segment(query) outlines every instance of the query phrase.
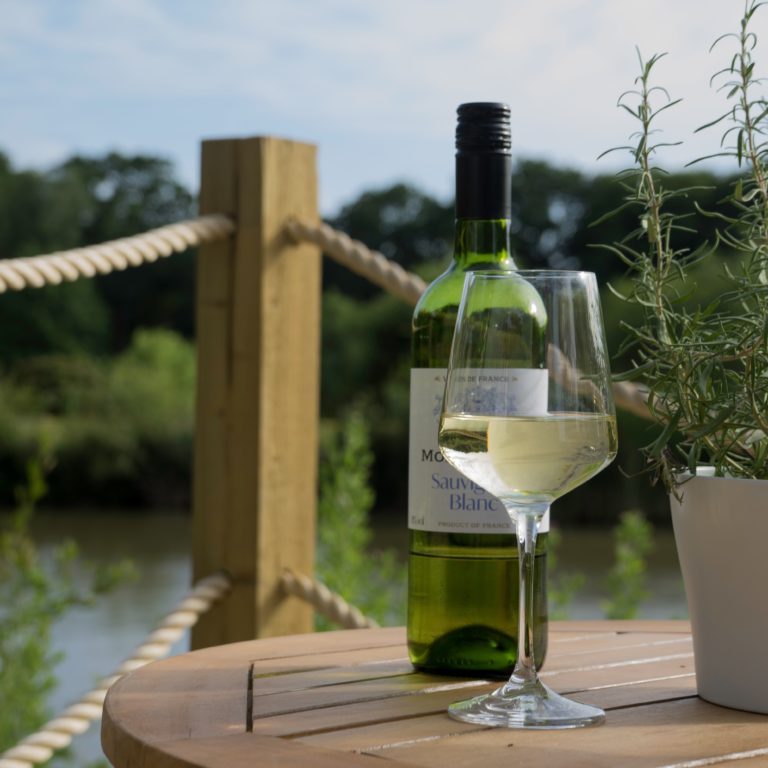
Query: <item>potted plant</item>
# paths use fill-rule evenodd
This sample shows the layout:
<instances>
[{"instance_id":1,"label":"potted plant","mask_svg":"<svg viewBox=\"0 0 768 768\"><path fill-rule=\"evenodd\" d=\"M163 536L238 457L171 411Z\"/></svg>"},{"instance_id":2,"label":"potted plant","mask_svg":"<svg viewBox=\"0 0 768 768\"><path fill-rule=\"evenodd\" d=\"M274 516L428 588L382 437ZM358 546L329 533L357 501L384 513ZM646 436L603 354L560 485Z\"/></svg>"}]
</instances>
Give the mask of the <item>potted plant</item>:
<instances>
[{"instance_id":1,"label":"potted plant","mask_svg":"<svg viewBox=\"0 0 768 768\"><path fill-rule=\"evenodd\" d=\"M676 237L688 222L668 210L671 198L687 197L692 190L668 190L655 159L663 144L655 139L656 118L675 103L663 88L651 85L651 73L660 56L642 61L636 89L623 95L618 104L632 114L639 126L633 146L634 166L620 175L627 195L620 210L633 205L639 213L639 228L608 248L627 264L631 286L619 295L641 319L626 325L628 332L622 351L631 358L630 370L619 377L636 382L645 392L650 415L664 426L645 450L651 472L666 483L670 495L675 536L687 595L693 635L698 691L704 699L727 706L768 714L768 376L768 104L761 94L753 56L757 42L751 23L762 2L747 0L739 31L719 38L713 49L733 44L728 63L713 79L728 100L728 110L703 128L720 127L723 135L717 155L734 158L742 176L716 210L703 212L719 219L718 241L690 251L676 248ZM721 261L725 288L720 297L704 304L694 276L704 259Z\"/></svg>"}]
</instances>

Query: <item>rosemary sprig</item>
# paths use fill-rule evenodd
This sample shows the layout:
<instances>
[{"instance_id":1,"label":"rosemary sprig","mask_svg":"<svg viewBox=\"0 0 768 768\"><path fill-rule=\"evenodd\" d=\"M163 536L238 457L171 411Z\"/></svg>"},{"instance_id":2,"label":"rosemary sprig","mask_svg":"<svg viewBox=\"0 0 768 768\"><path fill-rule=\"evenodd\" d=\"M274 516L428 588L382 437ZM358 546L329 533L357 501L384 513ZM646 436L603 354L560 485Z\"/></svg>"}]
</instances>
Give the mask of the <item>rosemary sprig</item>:
<instances>
[{"instance_id":1,"label":"rosemary sprig","mask_svg":"<svg viewBox=\"0 0 768 768\"><path fill-rule=\"evenodd\" d=\"M692 252L675 247L676 234L685 227L683 217L666 211L672 197L688 197L693 189L669 190L664 187L664 170L655 164L657 153L668 144L656 141L656 117L681 102L650 82L662 53L645 61L639 53L640 71L633 90L623 93L618 102L639 124L631 146L615 148L632 152L633 166L619 174L626 195L619 209L637 208L639 227L607 248L625 262L631 277L631 290L619 298L640 308L643 320L637 325L625 325L628 335L619 353L631 355L631 369L620 377L638 380L648 389L651 414L665 426L645 450L650 469L672 489L680 470L694 471L703 463L715 466L715 474L768 479L768 205L768 103L763 95L755 93L763 83L756 75L753 55L758 41L750 23L764 2L746 0L739 32L720 36L712 48L727 40L737 43L729 65L713 76L732 104L727 111L700 129L725 125L718 156L733 157L744 173L718 211L703 212L723 222L715 244L703 243ZM728 288L719 301L697 307L691 268L705 257L728 257L723 274Z\"/></svg>"}]
</instances>

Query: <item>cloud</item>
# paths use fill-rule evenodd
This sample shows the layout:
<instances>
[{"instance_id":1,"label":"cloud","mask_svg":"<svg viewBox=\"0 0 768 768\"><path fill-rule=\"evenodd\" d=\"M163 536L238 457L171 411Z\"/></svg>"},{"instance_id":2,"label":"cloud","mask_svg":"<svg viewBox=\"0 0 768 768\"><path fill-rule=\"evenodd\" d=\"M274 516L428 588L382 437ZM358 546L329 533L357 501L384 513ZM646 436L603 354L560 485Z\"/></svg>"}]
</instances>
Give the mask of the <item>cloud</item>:
<instances>
[{"instance_id":1,"label":"cloud","mask_svg":"<svg viewBox=\"0 0 768 768\"><path fill-rule=\"evenodd\" d=\"M324 198L337 204L344 192L405 176L442 195L449 191L454 112L461 100L506 100L512 104L514 147L519 154L547 157L593 171L603 170L593 159L607 147L623 143L634 126L615 105L618 94L630 87L638 71L635 44L646 54L670 51L658 68L659 83L686 101L663 119L670 139L686 138L685 149L669 153L674 166L711 149L717 135L691 138L692 130L725 106L721 98L708 87L709 74L728 59L725 51L710 55L707 48L718 34L737 28L740 7L720 0L472 0L393 0L366 4L355 0L290 0L270 1L74 0L65 4L35 4L20 0L4 0L4 23L0 29L0 95L6 111L0 125L0 145L16 157L33 157L44 146L79 148L142 146L176 158L188 181L196 176L196 141L203 136L266 133L298 137L320 143Z\"/></svg>"}]
</instances>

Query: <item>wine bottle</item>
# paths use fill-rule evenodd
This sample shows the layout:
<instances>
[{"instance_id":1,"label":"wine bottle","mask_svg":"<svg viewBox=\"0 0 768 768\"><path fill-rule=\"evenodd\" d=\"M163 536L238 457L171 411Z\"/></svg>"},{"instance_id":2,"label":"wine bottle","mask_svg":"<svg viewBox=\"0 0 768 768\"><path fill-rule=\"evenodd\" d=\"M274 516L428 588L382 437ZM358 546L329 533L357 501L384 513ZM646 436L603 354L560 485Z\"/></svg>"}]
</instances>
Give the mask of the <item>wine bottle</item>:
<instances>
[{"instance_id":1,"label":"wine bottle","mask_svg":"<svg viewBox=\"0 0 768 768\"><path fill-rule=\"evenodd\" d=\"M459 105L456 135L456 220L454 258L448 269L427 288L416 307L413 319L409 454L409 559L407 631L410 660L419 670L506 677L512 672L517 653L518 560L515 531L500 501L458 473L441 456L437 441L441 406L451 342L466 271L479 269L507 271L516 269L510 250L511 208L511 139L509 106L484 102ZM547 639L546 553L546 522L537 540L534 606L535 656L539 665L545 656Z\"/></svg>"}]
</instances>

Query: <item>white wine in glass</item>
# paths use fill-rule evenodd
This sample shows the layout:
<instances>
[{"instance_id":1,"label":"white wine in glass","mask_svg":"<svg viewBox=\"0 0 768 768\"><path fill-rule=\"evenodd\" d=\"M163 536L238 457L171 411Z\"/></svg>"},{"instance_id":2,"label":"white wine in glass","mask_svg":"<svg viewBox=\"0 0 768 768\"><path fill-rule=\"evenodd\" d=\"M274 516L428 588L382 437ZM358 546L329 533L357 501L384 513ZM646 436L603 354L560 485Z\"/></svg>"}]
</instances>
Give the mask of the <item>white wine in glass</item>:
<instances>
[{"instance_id":1,"label":"white wine in glass","mask_svg":"<svg viewBox=\"0 0 768 768\"><path fill-rule=\"evenodd\" d=\"M553 501L590 479L612 461L617 451L617 430L596 280L592 273L556 271L521 271L506 274L477 272L467 275L452 346L438 443L445 459L468 478L499 498L517 528L520 567L519 642L516 666L509 681L491 694L452 704L448 713L457 719L487 725L528 728L574 728L604 722L604 711L557 694L538 680L533 641L533 566L537 529Z\"/></svg>"}]
</instances>

